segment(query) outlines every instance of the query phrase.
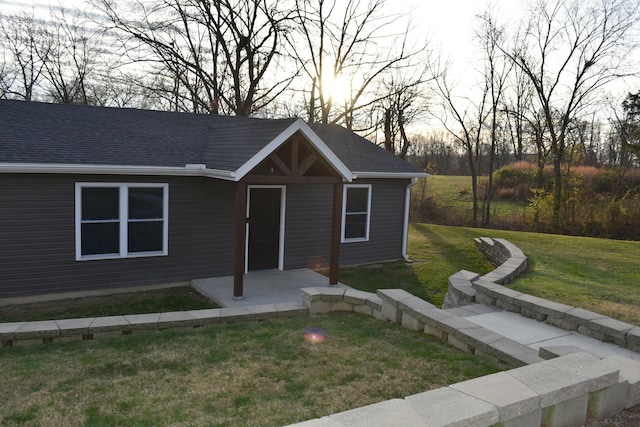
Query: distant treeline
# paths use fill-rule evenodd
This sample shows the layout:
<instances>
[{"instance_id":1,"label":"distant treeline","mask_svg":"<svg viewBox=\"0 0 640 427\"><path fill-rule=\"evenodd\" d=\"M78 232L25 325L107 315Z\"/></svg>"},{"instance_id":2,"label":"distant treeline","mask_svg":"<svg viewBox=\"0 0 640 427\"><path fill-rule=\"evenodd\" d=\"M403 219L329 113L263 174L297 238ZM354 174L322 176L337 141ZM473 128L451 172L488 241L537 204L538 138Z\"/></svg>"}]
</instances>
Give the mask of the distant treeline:
<instances>
[{"instance_id":1,"label":"distant treeline","mask_svg":"<svg viewBox=\"0 0 640 427\"><path fill-rule=\"evenodd\" d=\"M561 214L562 234L631 240L640 240L640 169L615 166L574 166L564 165L563 171L565 184ZM493 192L494 208L501 213L493 215L491 223L484 226L493 228L526 231L557 232L553 225L553 171L551 166L544 167L540 175L536 163L522 161L503 166L493 174ZM412 200L412 216L415 220L441 224L469 226L473 225L471 208L446 203L447 195L422 194ZM485 194L487 177L480 180L481 194Z\"/></svg>"}]
</instances>

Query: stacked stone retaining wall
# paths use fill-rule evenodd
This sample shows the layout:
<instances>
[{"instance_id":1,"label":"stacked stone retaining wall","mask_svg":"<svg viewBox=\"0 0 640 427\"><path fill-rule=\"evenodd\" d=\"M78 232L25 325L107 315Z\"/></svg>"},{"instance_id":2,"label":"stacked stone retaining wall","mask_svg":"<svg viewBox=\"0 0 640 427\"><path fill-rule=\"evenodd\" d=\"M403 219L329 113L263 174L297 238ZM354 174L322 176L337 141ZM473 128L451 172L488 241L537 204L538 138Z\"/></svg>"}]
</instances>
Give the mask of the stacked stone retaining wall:
<instances>
[{"instance_id":1,"label":"stacked stone retaining wall","mask_svg":"<svg viewBox=\"0 0 640 427\"><path fill-rule=\"evenodd\" d=\"M498 268L482 276L472 272L461 270L448 278L448 290L443 307L450 308L479 303L487 304L571 331L576 331L581 334L606 342L610 342L634 351L640 351L640 327L610 318L601 314L548 300L509 289L504 286L522 274L527 269L527 258L519 248L504 239L493 239L484 237L475 240L477 246Z\"/></svg>"}]
</instances>

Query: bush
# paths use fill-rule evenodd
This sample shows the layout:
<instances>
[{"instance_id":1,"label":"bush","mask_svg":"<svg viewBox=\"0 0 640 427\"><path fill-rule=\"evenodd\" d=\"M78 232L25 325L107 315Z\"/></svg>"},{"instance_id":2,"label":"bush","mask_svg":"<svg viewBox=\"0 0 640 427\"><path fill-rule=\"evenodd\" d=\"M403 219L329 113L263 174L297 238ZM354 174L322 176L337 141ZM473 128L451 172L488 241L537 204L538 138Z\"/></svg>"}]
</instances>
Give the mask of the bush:
<instances>
[{"instance_id":1,"label":"bush","mask_svg":"<svg viewBox=\"0 0 640 427\"><path fill-rule=\"evenodd\" d=\"M601 172L593 182L593 190L598 193L618 194L619 190L620 168L604 168Z\"/></svg>"},{"instance_id":2,"label":"bush","mask_svg":"<svg viewBox=\"0 0 640 427\"><path fill-rule=\"evenodd\" d=\"M518 162L513 164L505 166L494 173L493 184L495 197L503 200L526 201L532 196L531 189L535 186L536 174L536 168L532 163L526 162Z\"/></svg>"},{"instance_id":3,"label":"bush","mask_svg":"<svg viewBox=\"0 0 640 427\"><path fill-rule=\"evenodd\" d=\"M502 168L495 173L494 200L490 223L482 225L490 228L557 233L607 238L640 240L640 169L621 170L616 168L570 167L563 170L562 198L558 218L558 223L554 225L554 205L553 188L551 184L552 166L547 166L544 171L543 187L537 188L537 170L534 163L519 162ZM421 192L421 200L412 200L412 220L445 225L473 226L471 201L465 198L466 187L447 185L439 185L434 190ZM488 180L484 176L479 181L480 198L486 193L482 187ZM481 210L484 201L479 200ZM478 219L481 220L482 210Z\"/></svg>"}]
</instances>

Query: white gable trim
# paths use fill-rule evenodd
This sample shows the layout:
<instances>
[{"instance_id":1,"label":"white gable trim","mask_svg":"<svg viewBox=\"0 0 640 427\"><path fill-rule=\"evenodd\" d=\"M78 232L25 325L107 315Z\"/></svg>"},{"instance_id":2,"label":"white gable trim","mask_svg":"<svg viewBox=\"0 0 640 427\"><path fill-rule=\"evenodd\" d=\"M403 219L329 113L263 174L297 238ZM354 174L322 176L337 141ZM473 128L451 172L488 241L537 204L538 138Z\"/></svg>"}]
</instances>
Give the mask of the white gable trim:
<instances>
[{"instance_id":1,"label":"white gable trim","mask_svg":"<svg viewBox=\"0 0 640 427\"><path fill-rule=\"evenodd\" d=\"M344 164L328 147L310 127L302 120L302 119L298 119L275 138L248 161L235 171L235 180L238 181L245 176L276 150L298 131L302 133L327 162L332 166L345 181L350 182L354 179L353 173Z\"/></svg>"}]
</instances>

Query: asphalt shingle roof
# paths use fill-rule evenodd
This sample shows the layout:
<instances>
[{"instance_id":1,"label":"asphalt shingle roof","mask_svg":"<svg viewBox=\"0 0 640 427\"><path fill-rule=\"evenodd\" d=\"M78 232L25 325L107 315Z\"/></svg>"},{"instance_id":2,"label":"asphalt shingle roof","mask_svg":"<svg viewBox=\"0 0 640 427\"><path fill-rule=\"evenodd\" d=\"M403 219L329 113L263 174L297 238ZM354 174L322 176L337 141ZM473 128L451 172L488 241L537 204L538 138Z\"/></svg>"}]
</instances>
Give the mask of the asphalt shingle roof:
<instances>
[{"instance_id":1,"label":"asphalt shingle roof","mask_svg":"<svg viewBox=\"0 0 640 427\"><path fill-rule=\"evenodd\" d=\"M190 164L204 164L210 169L236 171L292 124L297 119L262 119L232 116L222 116L76 105L0 100L0 163L57 164L180 167ZM311 128L320 138L352 172L421 173L415 167L340 126L311 124Z\"/></svg>"}]
</instances>

